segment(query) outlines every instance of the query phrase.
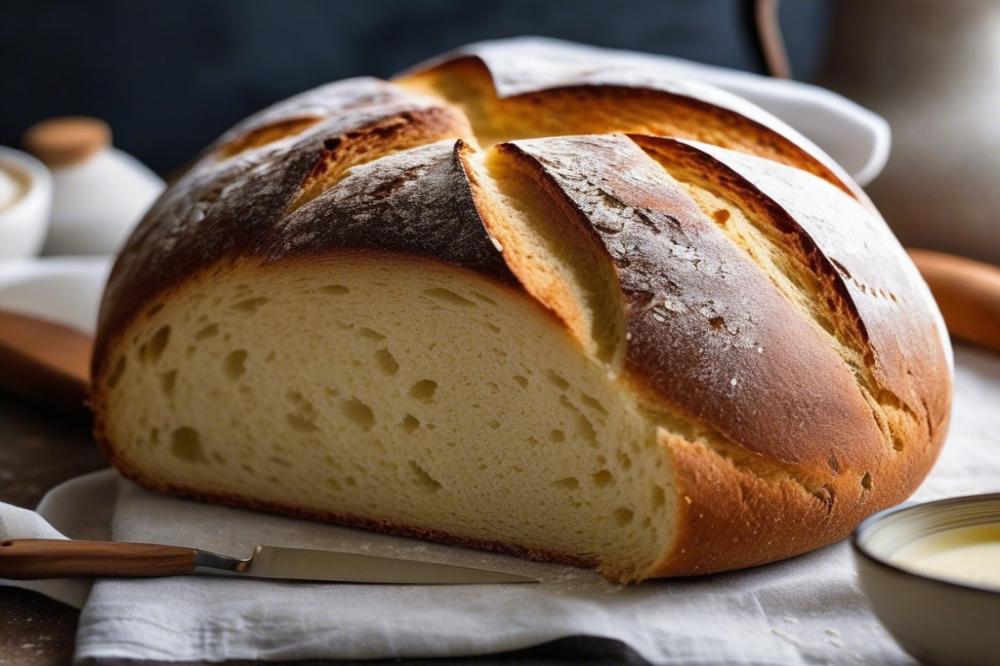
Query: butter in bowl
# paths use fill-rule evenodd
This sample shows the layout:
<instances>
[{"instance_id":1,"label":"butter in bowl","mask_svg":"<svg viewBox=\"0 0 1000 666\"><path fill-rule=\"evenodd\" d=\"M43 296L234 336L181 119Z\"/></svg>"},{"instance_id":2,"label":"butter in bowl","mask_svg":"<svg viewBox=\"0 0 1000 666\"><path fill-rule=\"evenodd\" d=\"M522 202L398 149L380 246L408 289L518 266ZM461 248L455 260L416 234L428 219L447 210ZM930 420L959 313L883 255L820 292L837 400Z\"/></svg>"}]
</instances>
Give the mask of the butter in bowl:
<instances>
[{"instance_id":1,"label":"butter in bowl","mask_svg":"<svg viewBox=\"0 0 1000 666\"><path fill-rule=\"evenodd\" d=\"M907 652L922 662L936 664L1000 664L1000 493L948 499L887 510L874 515L862 523L855 533L853 544L862 587L880 621Z\"/></svg>"}]
</instances>

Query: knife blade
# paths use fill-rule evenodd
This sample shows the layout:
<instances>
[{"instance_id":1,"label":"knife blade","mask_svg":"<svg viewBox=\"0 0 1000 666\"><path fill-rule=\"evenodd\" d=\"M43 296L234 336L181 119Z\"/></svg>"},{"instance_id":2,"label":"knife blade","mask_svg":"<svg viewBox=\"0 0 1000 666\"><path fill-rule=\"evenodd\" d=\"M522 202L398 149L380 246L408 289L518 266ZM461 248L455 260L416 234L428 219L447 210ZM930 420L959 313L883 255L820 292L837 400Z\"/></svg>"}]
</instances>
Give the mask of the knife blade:
<instances>
[{"instance_id":1,"label":"knife blade","mask_svg":"<svg viewBox=\"0 0 1000 666\"><path fill-rule=\"evenodd\" d=\"M0 579L35 579L78 576L147 577L197 574L235 577L351 583L414 584L429 585L452 584L538 583L536 579L526 576L480 568L346 552L257 545L249 558L237 558L194 548L152 544L45 539L17 539L0 542Z\"/></svg>"},{"instance_id":2,"label":"knife blade","mask_svg":"<svg viewBox=\"0 0 1000 666\"><path fill-rule=\"evenodd\" d=\"M229 568L234 559L222 557L221 563L218 555L201 551L194 573L231 575L264 578L366 583L417 584L476 584L499 583L533 583L538 581L532 578L515 574L471 567L344 552L269 546L257 546L251 557L245 560L236 560L235 568Z\"/></svg>"}]
</instances>

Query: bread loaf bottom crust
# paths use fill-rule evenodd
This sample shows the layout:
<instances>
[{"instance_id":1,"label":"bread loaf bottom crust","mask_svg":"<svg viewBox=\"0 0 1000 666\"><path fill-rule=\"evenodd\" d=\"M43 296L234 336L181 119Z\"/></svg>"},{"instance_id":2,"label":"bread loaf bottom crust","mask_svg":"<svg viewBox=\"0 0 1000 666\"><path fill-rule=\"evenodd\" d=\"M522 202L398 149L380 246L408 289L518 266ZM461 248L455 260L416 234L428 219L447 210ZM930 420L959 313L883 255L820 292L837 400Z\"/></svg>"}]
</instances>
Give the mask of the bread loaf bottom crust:
<instances>
[{"instance_id":1,"label":"bread loaf bottom crust","mask_svg":"<svg viewBox=\"0 0 1000 666\"><path fill-rule=\"evenodd\" d=\"M599 568L609 578L625 581L646 578L673 543L673 479L655 427L606 366L586 355L559 320L517 288L461 269L411 257L342 253L324 258L263 264L247 261L210 270L153 304L112 343L96 374L97 438L106 456L127 477L153 490L556 562Z\"/></svg>"}]
</instances>

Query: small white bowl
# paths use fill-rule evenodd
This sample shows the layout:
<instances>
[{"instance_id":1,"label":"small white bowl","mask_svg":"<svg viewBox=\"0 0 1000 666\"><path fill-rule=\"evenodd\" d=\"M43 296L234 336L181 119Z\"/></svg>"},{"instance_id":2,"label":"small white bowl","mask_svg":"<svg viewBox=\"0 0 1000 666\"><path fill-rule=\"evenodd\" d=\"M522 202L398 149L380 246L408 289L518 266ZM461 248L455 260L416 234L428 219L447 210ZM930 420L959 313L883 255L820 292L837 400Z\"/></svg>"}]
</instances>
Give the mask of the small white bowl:
<instances>
[{"instance_id":1,"label":"small white bowl","mask_svg":"<svg viewBox=\"0 0 1000 666\"><path fill-rule=\"evenodd\" d=\"M861 587L867 596L877 617L905 651L923 663L967 665L1000 664L1000 587L964 583L923 573L918 568L900 565L895 557L904 547L931 536L951 530L1000 523L1000 493L955 498L895 508L875 514L863 522L854 533L853 545Z\"/></svg>"},{"instance_id":2,"label":"small white bowl","mask_svg":"<svg viewBox=\"0 0 1000 666\"><path fill-rule=\"evenodd\" d=\"M49 224L52 201L52 180L48 169L38 160L26 153L13 149L0 146L0 168L10 172L21 184L24 190L9 208L0 209L0 260L20 259L37 256L45 239Z\"/></svg>"}]
</instances>

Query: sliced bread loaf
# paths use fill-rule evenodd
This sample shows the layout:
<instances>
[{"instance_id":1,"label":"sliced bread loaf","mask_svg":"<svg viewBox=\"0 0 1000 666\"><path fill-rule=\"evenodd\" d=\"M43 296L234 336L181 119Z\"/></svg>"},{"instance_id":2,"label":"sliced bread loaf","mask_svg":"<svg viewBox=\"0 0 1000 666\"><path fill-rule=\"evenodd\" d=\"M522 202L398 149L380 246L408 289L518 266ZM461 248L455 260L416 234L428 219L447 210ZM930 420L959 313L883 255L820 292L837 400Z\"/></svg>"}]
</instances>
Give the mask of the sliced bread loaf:
<instances>
[{"instance_id":1,"label":"sliced bread loaf","mask_svg":"<svg viewBox=\"0 0 1000 666\"><path fill-rule=\"evenodd\" d=\"M946 429L951 393L948 343L925 285L868 200L831 160L793 131L743 100L648 69L565 58L556 65L518 43L471 46L390 82L359 78L331 84L266 109L221 137L158 201L122 251L105 294L93 367L97 440L122 473L151 488L211 500L584 565L620 581L727 570L785 558L842 538L866 515L906 498L932 466Z\"/></svg>"}]
</instances>

